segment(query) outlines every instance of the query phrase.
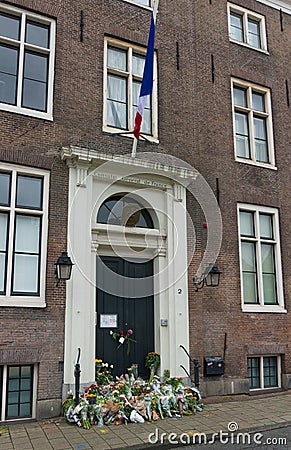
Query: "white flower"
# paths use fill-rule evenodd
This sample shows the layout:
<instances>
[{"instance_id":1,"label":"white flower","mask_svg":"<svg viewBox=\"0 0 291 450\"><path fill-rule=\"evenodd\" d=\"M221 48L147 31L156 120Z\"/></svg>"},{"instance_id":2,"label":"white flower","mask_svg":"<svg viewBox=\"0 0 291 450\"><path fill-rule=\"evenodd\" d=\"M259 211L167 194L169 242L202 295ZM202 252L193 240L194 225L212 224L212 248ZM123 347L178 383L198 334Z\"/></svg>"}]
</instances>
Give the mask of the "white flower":
<instances>
[{"instance_id":1,"label":"white flower","mask_svg":"<svg viewBox=\"0 0 291 450\"><path fill-rule=\"evenodd\" d=\"M105 363L104 365L107 369L108 367L108 363Z\"/></svg>"},{"instance_id":2,"label":"white flower","mask_svg":"<svg viewBox=\"0 0 291 450\"><path fill-rule=\"evenodd\" d=\"M111 364L110 367L112 370L114 366Z\"/></svg>"},{"instance_id":3,"label":"white flower","mask_svg":"<svg viewBox=\"0 0 291 450\"><path fill-rule=\"evenodd\" d=\"M113 335L113 331L111 329L110 331L110 335Z\"/></svg>"},{"instance_id":4,"label":"white flower","mask_svg":"<svg viewBox=\"0 0 291 450\"><path fill-rule=\"evenodd\" d=\"M119 343L123 344L125 340L125 339L122 335L119 339Z\"/></svg>"}]
</instances>

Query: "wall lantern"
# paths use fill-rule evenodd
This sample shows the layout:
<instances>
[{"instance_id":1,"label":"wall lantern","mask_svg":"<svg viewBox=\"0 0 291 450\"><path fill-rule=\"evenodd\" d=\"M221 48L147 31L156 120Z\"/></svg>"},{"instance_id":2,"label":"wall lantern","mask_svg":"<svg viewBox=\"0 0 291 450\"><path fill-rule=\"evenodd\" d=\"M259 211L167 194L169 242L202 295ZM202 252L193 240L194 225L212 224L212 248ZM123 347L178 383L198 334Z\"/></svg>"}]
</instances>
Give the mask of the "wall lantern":
<instances>
[{"instance_id":1,"label":"wall lantern","mask_svg":"<svg viewBox=\"0 0 291 450\"><path fill-rule=\"evenodd\" d=\"M195 291L198 291L202 289L205 285L209 287L217 287L219 284L221 271L219 270L217 266L209 265L205 272L203 273L201 277L196 277L196 275L193 279L193 282L195 287Z\"/></svg>"},{"instance_id":2,"label":"wall lantern","mask_svg":"<svg viewBox=\"0 0 291 450\"><path fill-rule=\"evenodd\" d=\"M59 284L60 280L69 280L71 276L72 268L73 264L70 257L68 256L67 252L62 252L61 256L60 256L55 264L56 268L55 270L55 274L57 279L57 287Z\"/></svg>"}]
</instances>

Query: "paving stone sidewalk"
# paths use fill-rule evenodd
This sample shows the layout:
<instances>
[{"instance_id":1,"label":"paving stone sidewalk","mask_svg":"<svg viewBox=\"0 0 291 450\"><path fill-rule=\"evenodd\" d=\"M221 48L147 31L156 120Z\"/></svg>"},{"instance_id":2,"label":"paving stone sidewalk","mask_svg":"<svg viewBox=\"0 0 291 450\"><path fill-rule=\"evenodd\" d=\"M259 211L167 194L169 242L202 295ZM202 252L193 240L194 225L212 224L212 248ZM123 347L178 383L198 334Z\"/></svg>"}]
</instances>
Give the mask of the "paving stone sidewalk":
<instances>
[{"instance_id":1,"label":"paving stone sidewalk","mask_svg":"<svg viewBox=\"0 0 291 450\"><path fill-rule=\"evenodd\" d=\"M284 427L291 424L291 393L281 393L283 394L264 397L250 397L238 400L230 398L226 398L218 403L211 403L206 399L203 411L181 418L169 418L152 423L134 424L104 427L93 426L89 431L67 423L63 417L35 422L0 426L0 450L78 450L93 449L100 450L133 448L131 449L154 448L162 443L165 447L170 448L167 444L170 433L175 433L178 439L185 432L184 436L192 436L196 433L204 433L209 436L220 431L226 432L239 431L257 431L272 427ZM289 443L287 448L291 448L291 443Z\"/></svg>"}]
</instances>

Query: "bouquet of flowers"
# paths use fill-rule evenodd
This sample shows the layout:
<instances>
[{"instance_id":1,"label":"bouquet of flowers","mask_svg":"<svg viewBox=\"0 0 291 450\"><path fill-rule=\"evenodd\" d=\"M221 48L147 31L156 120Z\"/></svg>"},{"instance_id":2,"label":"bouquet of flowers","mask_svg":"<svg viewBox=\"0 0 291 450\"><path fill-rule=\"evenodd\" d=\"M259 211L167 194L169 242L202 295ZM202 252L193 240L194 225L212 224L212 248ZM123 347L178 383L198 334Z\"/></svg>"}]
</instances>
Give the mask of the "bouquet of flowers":
<instances>
[{"instance_id":1,"label":"bouquet of flowers","mask_svg":"<svg viewBox=\"0 0 291 450\"><path fill-rule=\"evenodd\" d=\"M150 382L154 381L153 380L155 375L155 371L156 371L160 364L160 354L156 352L149 352L146 357L145 363L145 367L149 369L150 369Z\"/></svg>"},{"instance_id":2,"label":"bouquet of flowers","mask_svg":"<svg viewBox=\"0 0 291 450\"><path fill-rule=\"evenodd\" d=\"M100 359L96 359L95 362L95 382L96 380L98 386L102 386L107 385L113 380L113 377L111 371L113 369L113 365L109 365L109 364L104 362Z\"/></svg>"},{"instance_id":3,"label":"bouquet of flowers","mask_svg":"<svg viewBox=\"0 0 291 450\"><path fill-rule=\"evenodd\" d=\"M133 335L133 331L132 329L128 329L126 333L122 329L118 332L114 332L111 330L110 329L110 334L115 341L118 341L119 344L117 348L119 348L123 345L126 344L127 346L127 354L131 353L130 352L130 342L136 342L131 336Z\"/></svg>"},{"instance_id":4,"label":"bouquet of flowers","mask_svg":"<svg viewBox=\"0 0 291 450\"><path fill-rule=\"evenodd\" d=\"M145 366L145 367L150 369L152 365L154 366L155 370L159 367L160 363L160 354L155 352L149 352L146 357Z\"/></svg>"}]
</instances>

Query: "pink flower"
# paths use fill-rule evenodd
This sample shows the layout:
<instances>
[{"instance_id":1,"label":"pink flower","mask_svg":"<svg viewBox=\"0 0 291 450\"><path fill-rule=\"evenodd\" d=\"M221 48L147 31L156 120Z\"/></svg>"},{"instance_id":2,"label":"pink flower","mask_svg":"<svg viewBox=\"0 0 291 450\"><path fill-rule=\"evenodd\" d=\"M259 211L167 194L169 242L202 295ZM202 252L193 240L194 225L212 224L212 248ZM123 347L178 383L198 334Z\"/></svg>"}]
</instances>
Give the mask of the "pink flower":
<instances>
[{"instance_id":1,"label":"pink flower","mask_svg":"<svg viewBox=\"0 0 291 450\"><path fill-rule=\"evenodd\" d=\"M128 335L132 335L133 334L133 330L132 329L128 329L127 333Z\"/></svg>"}]
</instances>

